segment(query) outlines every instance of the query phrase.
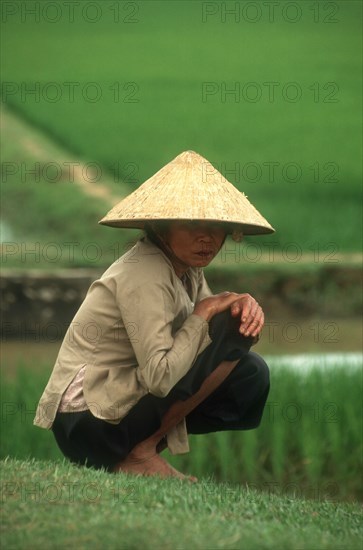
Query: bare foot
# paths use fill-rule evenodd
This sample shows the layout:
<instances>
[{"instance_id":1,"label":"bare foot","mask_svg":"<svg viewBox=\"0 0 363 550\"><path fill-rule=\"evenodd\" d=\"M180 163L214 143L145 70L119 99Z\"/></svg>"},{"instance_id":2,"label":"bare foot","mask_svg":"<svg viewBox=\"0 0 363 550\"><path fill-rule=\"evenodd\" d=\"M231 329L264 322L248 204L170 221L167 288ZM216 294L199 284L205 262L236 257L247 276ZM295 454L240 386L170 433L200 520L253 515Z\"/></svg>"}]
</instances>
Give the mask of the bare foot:
<instances>
[{"instance_id":1,"label":"bare foot","mask_svg":"<svg viewBox=\"0 0 363 550\"><path fill-rule=\"evenodd\" d=\"M187 476L178 471L163 458L157 454L153 455L153 456L145 458L136 458L128 456L125 460L121 462L115 467L114 472L123 472L136 475L153 476L158 476L164 479L170 477L176 477L180 479L188 480L193 482L197 482L197 478L193 476Z\"/></svg>"}]
</instances>

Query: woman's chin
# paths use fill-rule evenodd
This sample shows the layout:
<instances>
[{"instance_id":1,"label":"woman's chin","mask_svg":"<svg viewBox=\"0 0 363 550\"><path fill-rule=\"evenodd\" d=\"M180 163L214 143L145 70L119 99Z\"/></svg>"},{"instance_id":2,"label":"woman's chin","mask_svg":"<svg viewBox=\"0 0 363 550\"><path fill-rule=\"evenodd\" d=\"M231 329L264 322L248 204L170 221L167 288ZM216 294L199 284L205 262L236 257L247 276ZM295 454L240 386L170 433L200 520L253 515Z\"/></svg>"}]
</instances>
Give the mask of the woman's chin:
<instances>
[{"instance_id":1,"label":"woman's chin","mask_svg":"<svg viewBox=\"0 0 363 550\"><path fill-rule=\"evenodd\" d=\"M214 256L207 256L203 257L200 257L200 259L196 259L194 263L194 267L205 267L209 265L214 258Z\"/></svg>"}]
</instances>

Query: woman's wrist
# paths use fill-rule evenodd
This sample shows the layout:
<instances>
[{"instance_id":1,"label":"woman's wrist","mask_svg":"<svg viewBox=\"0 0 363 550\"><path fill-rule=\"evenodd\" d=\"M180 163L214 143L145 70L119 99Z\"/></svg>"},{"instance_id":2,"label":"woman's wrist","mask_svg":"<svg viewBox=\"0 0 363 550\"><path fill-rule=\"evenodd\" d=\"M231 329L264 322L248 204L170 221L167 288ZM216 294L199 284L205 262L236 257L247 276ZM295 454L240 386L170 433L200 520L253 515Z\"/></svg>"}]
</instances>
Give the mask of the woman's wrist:
<instances>
[{"instance_id":1,"label":"woman's wrist","mask_svg":"<svg viewBox=\"0 0 363 550\"><path fill-rule=\"evenodd\" d=\"M210 311L201 309L198 309L198 306L194 311L193 313L198 316L205 320L207 322L209 322L213 316Z\"/></svg>"},{"instance_id":2,"label":"woman's wrist","mask_svg":"<svg viewBox=\"0 0 363 550\"><path fill-rule=\"evenodd\" d=\"M206 316L202 314L198 313L194 311L193 314L201 318L207 322L209 322L210 319Z\"/></svg>"}]
</instances>

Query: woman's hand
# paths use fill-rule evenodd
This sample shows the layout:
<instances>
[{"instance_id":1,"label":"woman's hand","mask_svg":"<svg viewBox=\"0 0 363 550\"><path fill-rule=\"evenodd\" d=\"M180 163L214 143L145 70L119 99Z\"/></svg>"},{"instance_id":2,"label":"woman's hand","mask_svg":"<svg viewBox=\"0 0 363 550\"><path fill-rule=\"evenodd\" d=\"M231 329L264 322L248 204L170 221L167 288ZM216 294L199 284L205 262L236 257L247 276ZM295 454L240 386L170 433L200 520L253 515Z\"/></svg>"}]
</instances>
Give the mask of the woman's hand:
<instances>
[{"instance_id":1,"label":"woman's hand","mask_svg":"<svg viewBox=\"0 0 363 550\"><path fill-rule=\"evenodd\" d=\"M223 293L205 298L196 304L194 314L198 315L208 321L209 321L217 314L230 308L233 317L241 316L240 333L246 336L258 337L262 330L264 323L264 315L262 309L254 298L247 294L239 294L231 292L223 292Z\"/></svg>"},{"instance_id":2,"label":"woman's hand","mask_svg":"<svg viewBox=\"0 0 363 550\"><path fill-rule=\"evenodd\" d=\"M201 317L207 321L209 321L217 314L226 310L230 308L231 306L241 295L231 292L224 292L222 293L205 298L196 304L194 311L194 315L195 314Z\"/></svg>"},{"instance_id":3,"label":"woman's hand","mask_svg":"<svg viewBox=\"0 0 363 550\"><path fill-rule=\"evenodd\" d=\"M246 336L258 337L262 330L264 323L264 314L262 309L254 298L248 294L241 294L231 307L231 313L233 317L241 316L240 333Z\"/></svg>"}]
</instances>

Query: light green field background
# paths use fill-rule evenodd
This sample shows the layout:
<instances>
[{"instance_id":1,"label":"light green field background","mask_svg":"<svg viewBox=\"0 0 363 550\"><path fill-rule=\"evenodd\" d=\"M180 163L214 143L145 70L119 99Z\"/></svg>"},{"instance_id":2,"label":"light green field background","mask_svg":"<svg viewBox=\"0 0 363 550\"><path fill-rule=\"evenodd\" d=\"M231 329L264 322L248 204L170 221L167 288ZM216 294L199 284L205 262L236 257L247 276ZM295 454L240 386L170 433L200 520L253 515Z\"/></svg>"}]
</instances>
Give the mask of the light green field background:
<instances>
[{"instance_id":1,"label":"light green field background","mask_svg":"<svg viewBox=\"0 0 363 550\"><path fill-rule=\"evenodd\" d=\"M272 14L266 3L254 3L246 10L246 2L105 2L99 4L98 20L92 23L82 18L82 1L71 22L63 3L59 1L61 18L58 22L49 22L58 14L50 9L38 18L27 16L21 22L21 2L12 2L20 11L3 19L2 89L4 101L18 117L80 159L100 163L104 179L112 180L116 195L122 196L141 183L183 150L192 149L206 157L248 196L277 230L271 239L281 247L293 242L306 251L318 246L330 250L333 242L338 252L360 250L361 136L361 21L362 9L360 1L312 2L279 3ZM27 229L35 238L52 225L47 218L47 199L36 199L33 212L38 221L33 229L26 213L25 222L14 215L15 195L29 201L48 193L50 182L23 182L19 173L5 180L3 216L7 222L22 238ZM95 210L92 200L84 200L76 220L61 203L71 201L66 180L48 195L60 208L52 206L52 215L64 241L74 224L85 223L93 238L102 242L115 236L107 228L97 227L96 222L108 206L100 201ZM20 162L22 153L9 151L4 161ZM119 21L115 23L115 5L119 10ZM225 14L224 9L237 9L235 14ZM38 85L38 93L25 93ZM70 92L70 82L74 83L74 98ZM240 95L223 93L233 89ZM89 9L88 18L98 15ZM99 99L91 101L97 91Z\"/></svg>"}]
</instances>

